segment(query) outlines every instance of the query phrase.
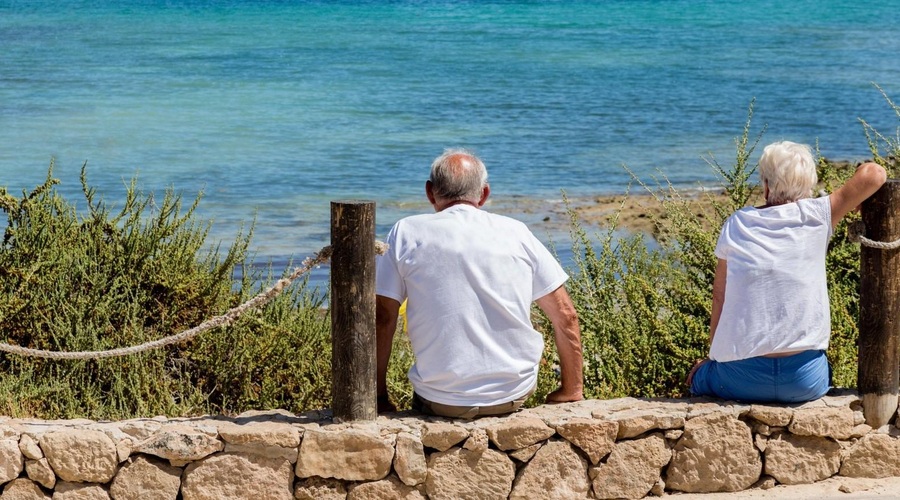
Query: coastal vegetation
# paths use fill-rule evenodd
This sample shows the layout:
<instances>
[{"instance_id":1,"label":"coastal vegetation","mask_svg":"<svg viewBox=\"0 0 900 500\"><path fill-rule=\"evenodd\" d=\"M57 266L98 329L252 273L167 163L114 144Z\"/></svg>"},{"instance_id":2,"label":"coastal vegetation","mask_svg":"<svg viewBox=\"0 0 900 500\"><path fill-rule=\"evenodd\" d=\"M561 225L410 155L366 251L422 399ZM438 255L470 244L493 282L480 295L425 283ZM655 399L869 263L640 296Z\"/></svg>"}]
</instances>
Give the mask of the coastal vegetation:
<instances>
[{"instance_id":1,"label":"coastal vegetation","mask_svg":"<svg viewBox=\"0 0 900 500\"><path fill-rule=\"evenodd\" d=\"M0 255L0 342L54 351L99 350L134 345L175 334L246 301L285 271L255 265L250 256L252 225L227 246L208 244L209 224L195 215L201 196L188 203L172 190L160 198L142 192L133 181L118 208L106 203L88 183L86 167L81 172L83 199L79 205L59 195L50 167L45 183L17 197L0 188L0 207L7 217ZM568 287L579 313L584 346L586 398L685 396L684 377L695 360L706 355L715 245L720 224L732 211L758 200L751 157L764 132L752 133L752 105L742 132L737 139L734 163L723 166L713 157L707 163L721 178L721 190L703 193L704 203L666 183L634 178L635 199L646 205L654 226L653 237L639 232L623 238L615 215L608 228L594 235L570 209L574 267ZM159 415L235 414L250 409L283 408L296 413L331 405L330 322L322 296L302 283L231 324L181 344L116 359L61 361L0 354L0 413L16 417L67 418L121 418ZM848 220L837 227L827 258L833 334L828 355L834 369L835 386L855 386L859 271L859 246L848 241ZM411 391L405 375L413 359L405 335L397 335L388 376L390 393L400 409L409 406ZM863 131L873 157L897 177L900 137L884 135L863 121ZM536 324L548 340L533 405L558 385L551 328L536 310ZM822 158L818 169L824 191L829 191L853 173L852 165L833 164ZM885 95L890 108L900 117L900 109Z\"/></svg>"}]
</instances>

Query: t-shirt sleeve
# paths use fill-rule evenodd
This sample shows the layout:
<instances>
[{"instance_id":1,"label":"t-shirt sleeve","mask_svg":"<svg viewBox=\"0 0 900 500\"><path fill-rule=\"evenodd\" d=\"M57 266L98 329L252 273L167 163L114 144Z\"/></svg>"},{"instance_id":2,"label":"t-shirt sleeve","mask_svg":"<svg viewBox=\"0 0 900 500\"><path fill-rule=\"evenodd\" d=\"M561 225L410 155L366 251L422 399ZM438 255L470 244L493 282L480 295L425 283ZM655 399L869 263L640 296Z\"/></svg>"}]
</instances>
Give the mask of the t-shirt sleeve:
<instances>
[{"instance_id":1,"label":"t-shirt sleeve","mask_svg":"<svg viewBox=\"0 0 900 500\"><path fill-rule=\"evenodd\" d=\"M533 266L532 301L537 300L554 291L562 285L568 280L568 276L556 259L546 247L529 232L530 236L530 250L533 260Z\"/></svg>"},{"instance_id":2,"label":"t-shirt sleeve","mask_svg":"<svg viewBox=\"0 0 900 500\"><path fill-rule=\"evenodd\" d=\"M406 297L406 290L405 283L399 271L398 265L397 226L396 224L389 233L385 241L388 247L384 254L376 256L376 295L387 297L402 302Z\"/></svg>"},{"instance_id":3,"label":"t-shirt sleeve","mask_svg":"<svg viewBox=\"0 0 900 500\"><path fill-rule=\"evenodd\" d=\"M821 219L822 219L827 227L828 233L827 233L829 240L833 235L832 219L830 194L827 196L816 198L817 203L816 204L819 210Z\"/></svg>"},{"instance_id":4,"label":"t-shirt sleeve","mask_svg":"<svg viewBox=\"0 0 900 500\"><path fill-rule=\"evenodd\" d=\"M719 236L714 252L715 256L719 259L727 260L728 246L727 230L731 221L731 217L729 217L724 223L719 235Z\"/></svg>"}]
</instances>

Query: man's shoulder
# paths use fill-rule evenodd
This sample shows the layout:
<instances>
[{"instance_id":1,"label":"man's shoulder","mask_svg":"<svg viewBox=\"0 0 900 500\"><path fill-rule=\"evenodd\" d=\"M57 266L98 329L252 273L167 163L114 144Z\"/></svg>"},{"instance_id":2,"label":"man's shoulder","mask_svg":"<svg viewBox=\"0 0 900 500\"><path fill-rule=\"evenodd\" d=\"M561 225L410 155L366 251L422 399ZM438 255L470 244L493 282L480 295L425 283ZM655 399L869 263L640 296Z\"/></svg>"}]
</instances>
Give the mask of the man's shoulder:
<instances>
[{"instance_id":1,"label":"man's shoulder","mask_svg":"<svg viewBox=\"0 0 900 500\"><path fill-rule=\"evenodd\" d=\"M413 227L425 224L428 224L435 219L436 213L425 213L423 214L419 214L407 216L400 219L395 222L393 227L396 229L407 227Z\"/></svg>"},{"instance_id":2,"label":"man's shoulder","mask_svg":"<svg viewBox=\"0 0 900 500\"><path fill-rule=\"evenodd\" d=\"M498 224L505 224L514 227L522 229L528 230L527 225L523 222L512 217L482 210L481 211L485 218L491 219L493 221Z\"/></svg>"}]
</instances>

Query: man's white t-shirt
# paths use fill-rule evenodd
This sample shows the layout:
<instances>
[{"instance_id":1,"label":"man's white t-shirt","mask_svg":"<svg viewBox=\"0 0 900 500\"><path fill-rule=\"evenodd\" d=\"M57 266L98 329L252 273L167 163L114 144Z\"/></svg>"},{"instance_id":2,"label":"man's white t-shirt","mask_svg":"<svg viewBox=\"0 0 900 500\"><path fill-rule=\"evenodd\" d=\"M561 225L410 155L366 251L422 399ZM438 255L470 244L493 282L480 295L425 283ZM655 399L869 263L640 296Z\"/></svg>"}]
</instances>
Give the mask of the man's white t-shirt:
<instances>
[{"instance_id":1,"label":"man's white t-shirt","mask_svg":"<svg viewBox=\"0 0 900 500\"><path fill-rule=\"evenodd\" d=\"M727 261L727 278L723 308L710 351L710 358L722 362L791 351L827 349L830 335L830 313L825 270L825 255L832 232L830 197L821 197L760 209L748 207L735 212L724 223L715 251L716 256Z\"/></svg>"},{"instance_id":2,"label":"man's white t-shirt","mask_svg":"<svg viewBox=\"0 0 900 500\"><path fill-rule=\"evenodd\" d=\"M408 333L416 359L409 372L409 378L416 393L429 401L456 406L488 406L515 400L527 394L535 385L543 344L542 335L533 328L530 317L532 302L558 289L569 278L554 257L521 222L460 203L437 213L407 217L396 223L385 240L390 249L377 259L376 294L400 301L407 299Z\"/></svg>"}]
</instances>

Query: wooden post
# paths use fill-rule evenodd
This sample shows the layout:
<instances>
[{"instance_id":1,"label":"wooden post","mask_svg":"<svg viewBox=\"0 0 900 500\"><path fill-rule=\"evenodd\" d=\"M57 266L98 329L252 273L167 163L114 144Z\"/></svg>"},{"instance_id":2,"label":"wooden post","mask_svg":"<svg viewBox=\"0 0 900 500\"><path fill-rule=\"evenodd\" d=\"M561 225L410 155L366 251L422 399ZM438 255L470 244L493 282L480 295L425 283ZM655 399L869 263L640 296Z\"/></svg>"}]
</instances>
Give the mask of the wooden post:
<instances>
[{"instance_id":1,"label":"wooden post","mask_svg":"<svg viewBox=\"0 0 900 500\"><path fill-rule=\"evenodd\" d=\"M900 250L890 250L867 247L863 243L861 250L860 315L858 370L858 388L862 398L866 423L876 429L890 422L898 409L898 387L900 383ZM866 238L880 242L890 242L900 238L900 180L891 179L861 206Z\"/></svg>"},{"instance_id":2,"label":"wooden post","mask_svg":"<svg viewBox=\"0 0 900 500\"><path fill-rule=\"evenodd\" d=\"M357 420L373 420L377 417L376 394L375 263L374 239L375 233L375 202L350 200L331 202L331 239L332 247L331 270L331 292L330 303L332 327L332 394L333 418L335 422Z\"/></svg>"}]
</instances>

